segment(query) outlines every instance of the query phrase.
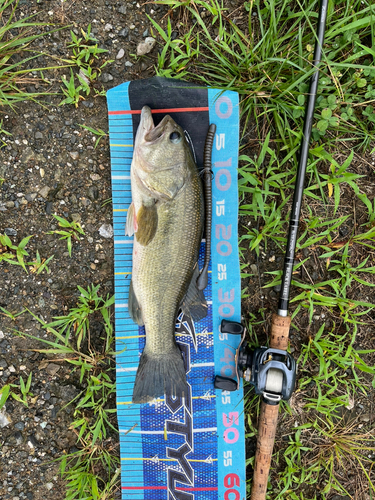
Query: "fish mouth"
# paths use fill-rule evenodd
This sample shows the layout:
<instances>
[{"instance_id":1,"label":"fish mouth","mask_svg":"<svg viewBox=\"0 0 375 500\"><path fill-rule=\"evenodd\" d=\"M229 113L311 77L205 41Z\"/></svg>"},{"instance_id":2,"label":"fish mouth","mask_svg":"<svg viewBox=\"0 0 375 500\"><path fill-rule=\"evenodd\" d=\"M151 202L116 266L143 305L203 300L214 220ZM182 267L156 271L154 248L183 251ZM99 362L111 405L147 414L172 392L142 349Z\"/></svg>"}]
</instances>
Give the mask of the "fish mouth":
<instances>
[{"instance_id":1,"label":"fish mouth","mask_svg":"<svg viewBox=\"0 0 375 500\"><path fill-rule=\"evenodd\" d=\"M154 128L155 128L151 112L151 109L147 106L142 107L140 123L137 130L135 141L135 147L139 146L145 140L145 136Z\"/></svg>"},{"instance_id":2,"label":"fish mouth","mask_svg":"<svg viewBox=\"0 0 375 500\"><path fill-rule=\"evenodd\" d=\"M145 136L145 141L151 143L155 143L158 139L162 138L166 131L173 127L173 121L169 115L166 115L162 120L155 128L155 126L149 130L149 131Z\"/></svg>"},{"instance_id":3,"label":"fish mouth","mask_svg":"<svg viewBox=\"0 0 375 500\"><path fill-rule=\"evenodd\" d=\"M171 133L172 131L177 130L177 126L173 120L169 115L166 115L156 127L154 123L151 109L147 106L143 106L141 113L141 119L139 129L140 134L137 142L144 142L153 144L160 139L167 133Z\"/></svg>"}]
</instances>

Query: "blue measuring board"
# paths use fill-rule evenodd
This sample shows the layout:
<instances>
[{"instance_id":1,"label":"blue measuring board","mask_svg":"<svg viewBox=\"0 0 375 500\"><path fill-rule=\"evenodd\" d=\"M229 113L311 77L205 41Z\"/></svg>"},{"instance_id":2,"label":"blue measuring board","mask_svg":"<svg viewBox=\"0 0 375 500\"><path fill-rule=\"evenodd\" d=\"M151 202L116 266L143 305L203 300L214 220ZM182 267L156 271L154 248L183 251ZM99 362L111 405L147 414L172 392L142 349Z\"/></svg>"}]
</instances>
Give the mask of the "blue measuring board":
<instances>
[{"instance_id":1,"label":"blue measuring board","mask_svg":"<svg viewBox=\"0 0 375 500\"><path fill-rule=\"evenodd\" d=\"M122 500L246 500L244 411L242 386L236 393L214 389L214 378L217 374L235 378L234 354L239 342L238 338L220 332L221 319L241 321L240 298L241 294L237 228L238 218L238 198L237 175L239 128L238 93L209 88L202 88L186 82L156 77L151 79L125 83L107 92L111 161L113 205L115 280L115 324L117 361L117 410L120 439ZM209 123L216 123L217 129L213 151L213 203L212 250L208 287L204 291L208 306L208 316L195 324L190 318L180 315L176 322L176 338L184 357L189 391L186 397L174 399L163 397L146 404L132 404L132 394L139 359L145 344L145 331L131 320L128 311L128 292L131 278L133 238L125 237L125 226L127 210L131 202L130 170L133 153L133 143L142 107L147 104L152 109L155 125L168 113L184 129L193 147L198 166L202 166L203 148ZM200 268L203 263L205 243L203 239L200 251ZM195 331L196 345L192 340Z\"/></svg>"}]
</instances>

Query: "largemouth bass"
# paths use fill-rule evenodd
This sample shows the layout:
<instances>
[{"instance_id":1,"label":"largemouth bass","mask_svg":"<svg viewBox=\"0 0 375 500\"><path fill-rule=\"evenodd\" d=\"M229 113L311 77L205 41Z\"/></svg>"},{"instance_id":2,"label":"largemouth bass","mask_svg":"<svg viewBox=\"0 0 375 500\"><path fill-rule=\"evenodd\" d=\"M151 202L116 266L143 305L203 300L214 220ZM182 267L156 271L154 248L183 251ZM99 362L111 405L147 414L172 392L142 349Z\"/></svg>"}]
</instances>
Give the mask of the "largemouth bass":
<instances>
[{"instance_id":1,"label":"largemouth bass","mask_svg":"<svg viewBox=\"0 0 375 500\"><path fill-rule=\"evenodd\" d=\"M170 116L166 116L155 128L150 108L146 106L142 109L140 125L137 131L131 168L132 203L128 211L125 233L130 236L134 233L133 266L128 302L130 316L140 326L145 325L146 345L140 359L133 392L133 403L147 402L164 394L180 397L187 394L186 376L182 354L176 343L175 336L176 319L180 309L195 320L201 319L207 315L207 306L202 291L197 290L196 281L199 275L198 254L202 236L204 217L204 206L201 180L183 131Z\"/></svg>"}]
</instances>

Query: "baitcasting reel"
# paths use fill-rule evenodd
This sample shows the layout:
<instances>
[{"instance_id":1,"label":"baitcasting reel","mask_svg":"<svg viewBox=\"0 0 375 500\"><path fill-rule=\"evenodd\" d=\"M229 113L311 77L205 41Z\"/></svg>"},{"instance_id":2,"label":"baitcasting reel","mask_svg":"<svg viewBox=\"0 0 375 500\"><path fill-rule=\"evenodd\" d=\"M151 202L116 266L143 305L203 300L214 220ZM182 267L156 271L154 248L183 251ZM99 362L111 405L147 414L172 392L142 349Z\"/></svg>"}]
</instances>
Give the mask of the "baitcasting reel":
<instances>
[{"instance_id":1,"label":"baitcasting reel","mask_svg":"<svg viewBox=\"0 0 375 500\"><path fill-rule=\"evenodd\" d=\"M232 391L238 390L239 386L240 378L243 378L254 386L256 394L261 395L266 403L272 405L277 405L282 400L289 400L294 390L296 377L296 363L293 357L286 351L272 348L262 347L251 350L245 343L245 328L239 323L222 320L221 325L221 332L234 335L242 335L242 340L236 352L235 360L237 381L230 378L217 375L214 382L214 387L217 389Z\"/></svg>"}]
</instances>

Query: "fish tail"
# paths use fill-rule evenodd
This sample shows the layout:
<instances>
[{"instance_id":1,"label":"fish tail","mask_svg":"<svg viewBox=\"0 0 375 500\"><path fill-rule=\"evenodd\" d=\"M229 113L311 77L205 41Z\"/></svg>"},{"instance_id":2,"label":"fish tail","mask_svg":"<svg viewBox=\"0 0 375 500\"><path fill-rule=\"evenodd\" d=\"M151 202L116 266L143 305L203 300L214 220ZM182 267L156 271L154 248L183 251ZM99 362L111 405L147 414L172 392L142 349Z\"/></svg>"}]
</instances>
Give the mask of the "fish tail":
<instances>
[{"instance_id":1,"label":"fish tail","mask_svg":"<svg viewBox=\"0 0 375 500\"><path fill-rule=\"evenodd\" d=\"M165 394L180 397L187 394L187 388L186 375L183 358L180 350L176 345L174 350L163 355L154 355L144 351L141 356L134 387L132 399L133 403L144 403L152 400Z\"/></svg>"}]
</instances>

